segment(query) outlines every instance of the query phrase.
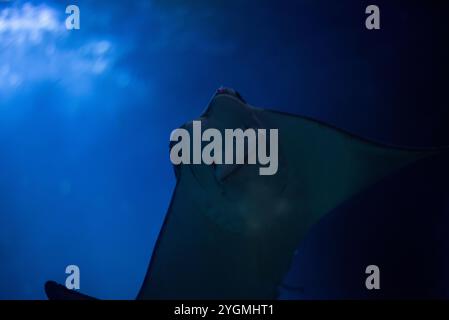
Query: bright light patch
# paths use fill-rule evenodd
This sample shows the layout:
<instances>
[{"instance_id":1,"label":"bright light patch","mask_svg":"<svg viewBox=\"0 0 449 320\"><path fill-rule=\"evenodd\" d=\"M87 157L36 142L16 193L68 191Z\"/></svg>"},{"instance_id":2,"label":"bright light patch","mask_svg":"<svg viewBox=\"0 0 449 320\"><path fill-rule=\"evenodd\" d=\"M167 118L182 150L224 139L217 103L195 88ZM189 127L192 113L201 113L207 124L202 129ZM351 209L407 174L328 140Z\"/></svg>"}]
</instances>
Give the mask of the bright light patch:
<instances>
[{"instance_id":1,"label":"bright light patch","mask_svg":"<svg viewBox=\"0 0 449 320\"><path fill-rule=\"evenodd\" d=\"M69 94L82 94L92 89L96 78L106 74L110 69L116 59L116 53L112 42L104 39L87 38L82 42L72 43L70 39L71 31L65 28L65 13L57 11L53 8L45 5L34 5L27 3L19 7L0 9L0 94L16 94L19 86L31 85L46 81L57 83L65 88Z\"/></svg>"},{"instance_id":2,"label":"bright light patch","mask_svg":"<svg viewBox=\"0 0 449 320\"><path fill-rule=\"evenodd\" d=\"M19 33L24 36L28 36L32 37L41 36L45 32L53 32L62 31L61 25L57 18L55 10L45 6L34 6L28 3L19 8L5 8L0 13L0 36L10 33L10 34L15 36Z\"/></svg>"}]
</instances>

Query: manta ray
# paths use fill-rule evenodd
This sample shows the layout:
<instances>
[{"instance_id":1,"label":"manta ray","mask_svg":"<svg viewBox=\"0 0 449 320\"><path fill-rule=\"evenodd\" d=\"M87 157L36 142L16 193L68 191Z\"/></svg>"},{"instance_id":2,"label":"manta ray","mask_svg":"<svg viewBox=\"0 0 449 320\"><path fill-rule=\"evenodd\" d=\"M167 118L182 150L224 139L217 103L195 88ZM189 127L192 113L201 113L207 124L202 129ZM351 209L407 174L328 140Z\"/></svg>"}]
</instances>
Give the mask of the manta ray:
<instances>
[{"instance_id":1,"label":"manta ray","mask_svg":"<svg viewBox=\"0 0 449 320\"><path fill-rule=\"evenodd\" d=\"M258 108L247 103L242 96L232 89L220 88L214 95L203 114L198 119L205 128L277 129L279 133L278 152L279 169L275 175L259 175L258 166L243 164L202 164L192 165L182 164L174 166L177 183L145 277L136 299L274 299L278 297L280 285L291 264L296 249L311 227L324 216L338 206L380 180L412 163L440 152L440 149L413 149L390 146L370 141L321 122L306 117ZM48 281L46 291L50 299L90 298ZM192 121L181 127L192 131Z\"/></svg>"}]
</instances>

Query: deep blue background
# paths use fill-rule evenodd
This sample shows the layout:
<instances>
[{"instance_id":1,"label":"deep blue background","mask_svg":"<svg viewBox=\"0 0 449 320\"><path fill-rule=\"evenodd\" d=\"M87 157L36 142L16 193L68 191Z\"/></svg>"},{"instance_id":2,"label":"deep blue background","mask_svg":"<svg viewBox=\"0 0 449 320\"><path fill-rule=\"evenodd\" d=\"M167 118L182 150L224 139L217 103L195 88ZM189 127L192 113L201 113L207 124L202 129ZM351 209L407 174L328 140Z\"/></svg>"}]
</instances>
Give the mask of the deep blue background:
<instances>
[{"instance_id":1,"label":"deep blue background","mask_svg":"<svg viewBox=\"0 0 449 320\"><path fill-rule=\"evenodd\" d=\"M381 31L365 30L365 9L372 1L307 1L225 0L70 1L81 8L81 31L64 30L65 1L18 1L0 2L0 298L44 298L43 285L48 278L64 283L66 265L77 264L81 269L81 291L100 298L134 298L143 279L175 182L168 156L168 138L171 130L199 115L218 85L235 87L251 104L313 117L369 138L391 144L414 146L449 145L448 68L447 59L449 55L447 14L449 5L444 1L373 1L381 9Z\"/></svg>"}]
</instances>

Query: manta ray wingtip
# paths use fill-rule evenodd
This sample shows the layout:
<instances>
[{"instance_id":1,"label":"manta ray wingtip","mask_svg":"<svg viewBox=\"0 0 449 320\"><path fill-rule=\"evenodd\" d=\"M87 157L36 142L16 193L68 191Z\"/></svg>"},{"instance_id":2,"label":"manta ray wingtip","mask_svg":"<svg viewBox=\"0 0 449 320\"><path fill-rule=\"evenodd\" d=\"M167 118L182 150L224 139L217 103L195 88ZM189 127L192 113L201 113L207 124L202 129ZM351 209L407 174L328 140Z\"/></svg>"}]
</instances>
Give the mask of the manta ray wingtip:
<instances>
[{"instance_id":1,"label":"manta ray wingtip","mask_svg":"<svg viewBox=\"0 0 449 320\"><path fill-rule=\"evenodd\" d=\"M66 288L66 287L53 281L47 281L45 284L45 292L49 300L98 300L94 298Z\"/></svg>"}]
</instances>

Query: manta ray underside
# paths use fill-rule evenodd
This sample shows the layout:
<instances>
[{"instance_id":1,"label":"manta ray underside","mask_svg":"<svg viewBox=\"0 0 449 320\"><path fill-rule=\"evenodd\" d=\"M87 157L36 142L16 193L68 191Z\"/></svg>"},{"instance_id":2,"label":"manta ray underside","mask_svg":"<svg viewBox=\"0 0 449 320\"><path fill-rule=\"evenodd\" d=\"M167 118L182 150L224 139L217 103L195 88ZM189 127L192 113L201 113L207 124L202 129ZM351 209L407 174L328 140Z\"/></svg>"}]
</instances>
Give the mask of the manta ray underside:
<instances>
[{"instance_id":1,"label":"manta ray underside","mask_svg":"<svg viewBox=\"0 0 449 320\"><path fill-rule=\"evenodd\" d=\"M199 119L204 129L215 128L221 131L227 128L278 129L279 141L279 168L277 174L269 176L259 175L259 165L175 165L177 184L146 275L137 299L272 299L277 297L279 286L291 263L295 250L311 226L332 209L384 177L421 158L434 154L437 150L411 150L386 146L368 141L329 126L307 118L260 109L249 105L234 90L220 89L213 98L205 112ZM182 127L192 131L192 122Z\"/></svg>"}]
</instances>

